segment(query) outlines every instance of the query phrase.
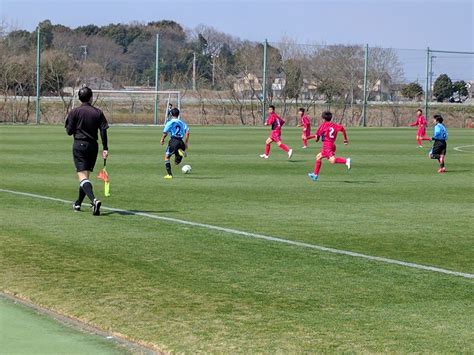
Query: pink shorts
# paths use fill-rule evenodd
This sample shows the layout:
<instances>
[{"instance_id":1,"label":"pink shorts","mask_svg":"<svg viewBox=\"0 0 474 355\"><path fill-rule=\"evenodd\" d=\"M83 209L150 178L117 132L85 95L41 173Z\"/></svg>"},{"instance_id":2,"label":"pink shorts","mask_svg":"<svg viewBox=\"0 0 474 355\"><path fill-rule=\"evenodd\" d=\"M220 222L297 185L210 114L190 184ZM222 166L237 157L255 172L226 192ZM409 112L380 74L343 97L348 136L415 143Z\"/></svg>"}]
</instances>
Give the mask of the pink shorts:
<instances>
[{"instance_id":1,"label":"pink shorts","mask_svg":"<svg viewBox=\"0 0 474 355\"><path fill-rule=\"evenodd\" d=\"M320 153L322 154L322 157L328 159L334 156L335 156L336 148L335 144L334 146L330 147L323 147Z\"/></svg>"},{"instance_id":2,"label":"pink shorts","mask_svg":"<svg viewBox=\"0 0 474 355\"><path fill-rule=\"evenodd\" d=\"M273 141L276 142L277 142L281 141L281 132L277 132L273 131L272 132L269 138Z\"/></svg>"},{"instance_id":3,"label":"pink shorts","mask_svg":"<svg viewBox=\"0 0 474 355\"><path fill-rule=\"evenodd\" d=\"M422 127L418 128L417 135L418 136L422 137L426 136L426 131L425 127L420 128Z\"/></svg>"}]
</instances>

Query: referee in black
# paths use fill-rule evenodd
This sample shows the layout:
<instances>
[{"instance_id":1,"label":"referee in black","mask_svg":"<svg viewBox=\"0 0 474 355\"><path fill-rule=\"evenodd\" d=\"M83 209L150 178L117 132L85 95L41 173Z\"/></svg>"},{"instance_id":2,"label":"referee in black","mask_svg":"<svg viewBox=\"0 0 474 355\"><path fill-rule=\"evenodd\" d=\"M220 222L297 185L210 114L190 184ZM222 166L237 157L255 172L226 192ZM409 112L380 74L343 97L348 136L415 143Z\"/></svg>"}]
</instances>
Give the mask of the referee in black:
<instances>
[{"instance_id":1,"label":"referee in black","mask_svg":"<svg viewBox=\"0 0 474 355\"><path fill-rule=\"evenodd\" d=\"M92 105L93 91L87 87L83 87L77 92L82 105L70 111L66 119L65 126L67 134L74 136L73 150L73 157L78 177L80 183L78 199L73 203L73 211L80 211L82 203L86 195L90 199L93 211L93 215L100 216L101 201L95 198L92 184L89 179L90 172L93 171L97 159L98 149L98 132L100 131L103 149L102 154L103 159L107 158L108 152L107 130L109 126L107 121L102 111Z\"/></svg>"}]
</instances>

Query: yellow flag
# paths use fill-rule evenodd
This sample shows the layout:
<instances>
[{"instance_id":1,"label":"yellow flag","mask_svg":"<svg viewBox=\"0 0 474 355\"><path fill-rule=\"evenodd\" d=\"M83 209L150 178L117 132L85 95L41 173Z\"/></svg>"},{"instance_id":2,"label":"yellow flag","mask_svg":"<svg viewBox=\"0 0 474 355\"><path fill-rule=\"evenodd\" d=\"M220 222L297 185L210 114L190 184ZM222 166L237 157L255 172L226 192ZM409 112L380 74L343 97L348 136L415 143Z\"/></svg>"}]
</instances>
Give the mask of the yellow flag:
<instances>
[{"instance_id":1,"label":"yellow flag","mask_svg":"<svg viewBox=\"0 0 474 355\"><path fill-rule=\"evenodd\" d=\"M110 182L106 181L104 183L104 194L106 197L110 196Z\"/></svg>"}]
</instances>

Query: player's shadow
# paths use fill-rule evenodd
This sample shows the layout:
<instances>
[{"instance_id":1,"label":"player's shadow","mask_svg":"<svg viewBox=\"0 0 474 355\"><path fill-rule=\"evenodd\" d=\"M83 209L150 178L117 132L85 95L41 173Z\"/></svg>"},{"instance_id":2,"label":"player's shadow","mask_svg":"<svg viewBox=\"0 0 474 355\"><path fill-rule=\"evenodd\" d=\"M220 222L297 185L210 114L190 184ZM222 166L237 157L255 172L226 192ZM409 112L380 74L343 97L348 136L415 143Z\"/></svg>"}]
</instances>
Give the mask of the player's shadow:
<instances>
[{"instance_id":1,"label":"player's shadow","mask_svg":"<svg viewBox=\"0 0 474 355\"><path fill-rule=\"evenodd\" d=\"M222 179L225 177L213 176L188 176L184 178L186 179L203 180L217 180Z\"/></svg>"},{"instance_id":2,"label":"player's shadow","mask_svg":"<svg viewBox=\"0 0 474 355\"><path fill-rule=\"evenodd\" d=\"M377 181L373 180L354 180L356 181L343 180L342 182L350 184L374 184L378 183Z\"/></svg>"},{"instance_id":3,"label":"player's shadow","mask_svg":"<svg viewBox=\"0 0 474 355\"><path fill-rule=\"evenodd\" d=\"M454 174L463 173L470 172L473 170L448 170L447 169L446 174Z\"/></svg>"},{"instance_id":4,"label":"player's shadow","mask_svg":"<svg viewBox=\"0 0 474 355\"><path fill-rule=\"evenodd\" d=\"M117 211L113 210L115 211L105 211L101 212L102 217L103 216L113 215L115 214L123 216L127 216L136 215L139 213L153 213L157 214L170 213L176 213L180 211L172 210L165 210L157 211L145 210L147 211L141 210L132 210L124 211L126 210L121 211Z\"/></svg>"},{"instance_id":5,"label":"player's shadow","mask_svg":"<svg viewBox=\"0 0 474 355\"><path fill-rule=\"evenodd\" d=\"M380 182L373 180L356 180L352 181L348 180L341 180L319 181L318 179L318 184L321 183L338 183L357 184L376 184Z\"/></svg>"}]
</instances>

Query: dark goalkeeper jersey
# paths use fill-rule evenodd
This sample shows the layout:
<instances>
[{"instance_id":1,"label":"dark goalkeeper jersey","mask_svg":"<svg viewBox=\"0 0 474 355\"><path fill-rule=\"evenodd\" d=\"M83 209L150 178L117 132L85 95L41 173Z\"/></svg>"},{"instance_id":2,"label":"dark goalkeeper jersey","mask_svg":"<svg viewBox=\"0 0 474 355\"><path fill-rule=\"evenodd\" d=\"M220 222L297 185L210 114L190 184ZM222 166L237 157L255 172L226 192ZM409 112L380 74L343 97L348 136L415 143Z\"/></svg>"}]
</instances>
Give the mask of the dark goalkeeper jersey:
<instances>
[{"instance_id":1,"label":"dark goalkeeper jersey","mask_svg":"<svg viewBox=\"0 0 474 355\"><path fill-rule=\"evenodd\" d=\"M70 111L67 117L65 124L66 130L68 135L73 135L75 140L93 141L97 142L98 138L98 131L105 131L109 126L107 121L102 111L88 103L83 103L82 105ZM102 142L105 150L108 150L106 135L102 133ZM104 139L104 135L105 135L105 142Z\"/></svg>"}]
</instances>

